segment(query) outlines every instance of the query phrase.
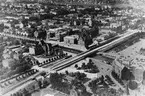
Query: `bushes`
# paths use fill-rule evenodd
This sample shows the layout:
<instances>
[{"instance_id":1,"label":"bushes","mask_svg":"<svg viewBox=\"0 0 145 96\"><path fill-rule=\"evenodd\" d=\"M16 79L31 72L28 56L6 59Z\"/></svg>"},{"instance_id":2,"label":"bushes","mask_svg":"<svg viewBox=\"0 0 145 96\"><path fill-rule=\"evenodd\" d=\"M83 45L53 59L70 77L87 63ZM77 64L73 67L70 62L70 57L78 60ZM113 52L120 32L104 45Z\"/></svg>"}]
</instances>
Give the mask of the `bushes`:
<instances>
[{"instance_id":1,"label":"bushes","mask_svg":"<svg viewBox=\"0 0 145 96\"><path fill-rule=\"evenodd\" d=\"M131 90L133 90L137 89L138 85L138 83L137 82L132 80L133 81L129 81L129 85L128 85Z\"/></svg>"},{"instance_id":2,"label":"bushes","mask_svg":"<svg viewBox=\"0 0 145 96\"><path fill-rule=\"evenodd\" d=\"M63 82L64 75L62 74L57 73L53 73L51 74L50 75L50 82L52 85L52 87L58 90L66 93L69 94L70 86L70 85L65 82Z\"/></svg>"},{"instance_id":3,"label":"bushes","mask_svg":"<svg viewBox=\"0 0 145 96\"><path fill-rule=\"evenodd\" d=\"M98 73L99 71L98 67L95 65L94 64L91 59L90 59L88 63L87 64L83 63L82 64L81 68L80 66L79 68L76 64L75 67L76 68L79 70L82 69L86 71L84 72L94 73Z\"/></svg>"},{"instance_id":4,"label":"bushes","mask_svg":"<svg viewBox=\"0 0 145 96\"><path fill-rule=\"evenodd\" d=\"M51 74L50 75L50 82L52 85L52 87L56 88L61 86L64 75L63 74L53 73Z\"/></svg>"},{"instance_id":5,"label":"bushes","mask_svg":"<svg viewBox=\"0 0 145 96\"><path fill-rule=\"evenodd\" d=\"M81 81L85 80L86 76L86 74L84 73L76 72L74 73L69 73L69 76L74 77L76 78L74 79Z\"/></svg>"},{"instance_id":6,"label":"bushes","mask_svg":"<svg viewBox=\"0 0 145 96\"><path fill-rule=\"evenodd\" d=\"M130 72L130 70L126 67L125 66L121 72L122 76L121 74L121 79L124 80L128 80L126 81L130 80L134 80L135 78L132 72Z\"/></svg>"}]
</instances>

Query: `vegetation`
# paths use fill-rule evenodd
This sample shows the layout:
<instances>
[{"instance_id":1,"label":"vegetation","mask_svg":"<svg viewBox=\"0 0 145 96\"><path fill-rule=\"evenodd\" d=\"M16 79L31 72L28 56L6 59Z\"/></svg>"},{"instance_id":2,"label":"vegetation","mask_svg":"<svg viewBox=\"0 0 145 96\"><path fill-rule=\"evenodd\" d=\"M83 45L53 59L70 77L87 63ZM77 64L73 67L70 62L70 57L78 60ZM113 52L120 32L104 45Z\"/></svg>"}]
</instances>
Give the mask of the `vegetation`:
<instances>
[{"instance_id":1,"label":"vegetation","mask_svg":"<svg viewBox=\"0 0 145 96\"><path fill-rule=\"evenodd\" d=\"M112 75L118 82L119 83L122 85L124 85L123 81L119 78L118 74L113 71L112 70Z\"/></svg>"},{"instance_id":2,"label":"vegetation","mask_svg":"<svg viewBox=\"0 0 145 96\"><path fill-rule=\"evenodd\" d=\"M13 59L11 57L11 59L8 65L9 65L9 68L5 68L2 63L2 60L4 60L3 56L3 52L5 48L5 46L8 46L7 42L11 42L10 46L13 45L19 45L21 41L13 38L8 38L4 39L2 36L0 39L4 42L6 42L6 44L2 44L0 47L0 79L4 79L8 77L10 77L15 74L19 74L20 73L28 70L32 67L32 63L29 57L29 60L27 56L25 57L24 58L21 54L19 57L19 60Z\"/></svg>"},{"instance_id":3,"label":"vegetation","mask_svg":"<svg viewBox=\"0 0 145 96\"><path fill-rule=\"evenodd\" d=\"M121 96L123 94L121 92L112 88L105 88L101 89L97 90L97 91L96 95L101 96Z\"/></svg>"},{"instance_id":4,"label":"vegetation","mask_svg":"<svg viewBox=\"0 0 145 96\"><path fill-rule=\"evenodd\" d=\"M130 70L128 68L124 67L121 73L122 74L121 77L122 75L121 79L124 80L128 81L129 80L134 80L135 78L132 72L130 72Z\"/></svg>"},{"instance_id":5,"label":"vegetation","mask_svg":"<svg viewBox=\"0 0 145 96\"><path fill-rule=\"evenodd\" d=\"M93 63L91 59L89 59L89 62L87 64L83 63L82 64L81 68L80 66L79 68L76 64L75 67L76 68L79 70L82 69L86 71L84 72L94 73L98 73L99 71L98 67Z\"/></svg>"},{"instance_id":6,"label":"vegetation","mask_svg":"<svg viewBox=\"0 0 145 96\"><path fill-rule=\"evenodd\" d=\"M20 73L28 70L31 69L32 65L32 62L28 60L27 62L26 58L28 57L24 57L19 60L15 60L15 59L10 62L9 67L11 68L8 68L2 67L0 71L1 74L0 75L1 78L0 79L4 79L8 77L10 77L15 74L19 74Z\"/></svg>"},{"instance_id":7,"label":"vegetation","mask_svg":"<svg viewBox=\"0 0 145 96\"><path fill-rule=\"evenodd\" d=\"M52 73L50 76L50 83L52 86L51 87L55 89L63 92L69 94L71 89L74 87L76 88L74 89L80 89L84 91L85 90L86 90L84 85L83 84L83 80L84 82L86 78L86 74L78 72L74 73L69 73L68 71L64 72L68 74L66 74Z\"/></svg>"},{"instance_id":8,"label":"vegetation","mask_svg":"<svg viewBox=\"0 0 145 96\"><path fill-rule=\"evenodd\" d=\"M97 79L92 81L93 82L90 82L88 86L91 88L92 92L96 94L97 89L102 88L108 88L108 85L105 83L103 75L102 77L98 78Z\"/></svg>"},{"instance_id":9,"label":"vegetation","mask_svg":"<svg viewBox=\"0 0 145 96\"><path fill-rule=\"evenodd\" d=\"M55 73L51 73L53 74L50 74L50 82L52 86L51 87L55 89L63 92L69 94L69 91L71 87L67 82L63 82L64 78L63 80L64 76L64 74Z\"/></svg>"},{"instance_id":10,"label":"vegetation","mask_svg":"<svg viewBox=\"0 0 145 96\"><path fill-rule=\"evenodd\" d=\"M85 81L86 77L86 74L84 73L77 72L75 73L69 73L68 75L75 78L77 80L83 82L81 81Z\"/></svg>"},{"instance_id":11,"label":"vegetation","mask_svg":"<svg viewBox=\"0 0 145 96\"><path fill-rule=\"evenodd\" d=\"M133 90L137 89L138 85L139 84L135 81L131 80L132 81L129 81L128 87L132 90Z\"/></svg>"}]
</instances>

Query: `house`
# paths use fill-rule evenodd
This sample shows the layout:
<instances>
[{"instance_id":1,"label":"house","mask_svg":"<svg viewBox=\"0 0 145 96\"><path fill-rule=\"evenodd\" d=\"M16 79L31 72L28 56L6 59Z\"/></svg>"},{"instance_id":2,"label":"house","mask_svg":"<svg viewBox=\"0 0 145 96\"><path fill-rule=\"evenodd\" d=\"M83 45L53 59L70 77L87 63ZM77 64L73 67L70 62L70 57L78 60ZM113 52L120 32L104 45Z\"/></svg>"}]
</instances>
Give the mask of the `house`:
<instances>
[{"instance_id":1,"label":"house","mask_svg":"<svg viewBox=\"0 0 145 96\"><path fill-rule=\"evenodd\" d=\"M68 36L64 37L64 42L67 44L74 44L74 42L75 38L72 36Z\"/></svg>"},{"instance_id":2,"label":"house","mask_svg":"<svg viewBox=\"0 0 145 96\"><path fill-rule=\"evenodd\" d=\"M29 47L29 54L33 54L34 56L35 52L35 47L33 46L31 47Z\"/></svg>"}]
</instances>

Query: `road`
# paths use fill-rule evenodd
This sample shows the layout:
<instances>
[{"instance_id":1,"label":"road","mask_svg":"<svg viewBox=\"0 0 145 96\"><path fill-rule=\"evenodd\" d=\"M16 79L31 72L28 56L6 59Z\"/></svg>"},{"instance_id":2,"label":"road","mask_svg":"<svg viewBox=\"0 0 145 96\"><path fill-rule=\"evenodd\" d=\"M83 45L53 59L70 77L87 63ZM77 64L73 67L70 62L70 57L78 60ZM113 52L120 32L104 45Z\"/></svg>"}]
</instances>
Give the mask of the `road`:
<instances>
[{"instance_id":1,"label":"road","mask_svg":"<svg viewBox=\"0 0 145 96\"><path fill-rule=\"evenodd\" d=\"M63 61L57 63L49 69L52 69L50 70L58 71L63 69L74 64L75 63L83 59L89 55L93 53L96 53L103 50L101 49L105 49L104 50L109 47L109 48L112 47L117 44L123 42L123 41L128 39L128 37L130 37L136 33L138 32L134 32L132 33L131 33L122 37L111 42L100 47L90 50L89 50L85 52L83 52L74 57L69 58ZM22 82L17 83L15 87L11 88L12 89L19 86L19 87L24 84L24 82L30 81L32 79L30 78L27 79ZM4 93L2 96L6 96Z\"/></svg>"},{"instance_id":2,"label":"road","mask_svg":"<svg viewBox=\"0 0 145 96\"><path fill-rule=\"evenodd\" d=\"M118 85L118 87L125 91L124 85L123 87L114 77L113 77L111 73L113 73L111 72L113 71L109 72L109 76L116 85Z\"/></svg>"},{"instance_id":3,"label":"road","mask_svg":"<svg viewBox=\"0 0 145 96\"><path fill-rule=\"evenodd\" d=\"M115 84L120 88L123 90L125 90L124 86L123 86L119 83L118 82L112 75L112 73L111 75L113 67L110 65L106 64L99 60L92 58L91 58L94 63L98 68L100 71L98 74L98 77L94 78L85 84L87 87L89 83L90 82L103 75L105 77L107 74L109 76L114 83ZM88 86L87 89L90 93L91 91L91 90Z\"/></svg>"}]
</instances>

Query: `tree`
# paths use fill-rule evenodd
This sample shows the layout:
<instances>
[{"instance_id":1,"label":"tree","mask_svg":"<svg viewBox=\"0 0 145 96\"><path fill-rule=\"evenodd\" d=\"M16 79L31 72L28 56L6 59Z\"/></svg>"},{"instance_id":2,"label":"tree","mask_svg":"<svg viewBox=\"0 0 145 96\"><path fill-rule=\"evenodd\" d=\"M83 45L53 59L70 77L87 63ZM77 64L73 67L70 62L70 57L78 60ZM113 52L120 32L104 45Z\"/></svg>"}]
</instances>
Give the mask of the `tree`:
<instances>
[{"instance_id":1,"label":"tree","mask_svg":"<svg viewBox=\"0 0 145 96\"><path fill-rule=\"evenodd\" d=\"M93 20L93 28L90 30L89 31L92 38L94 38L99 35L99 29L97 25L96 27L96 23L95 25Z\"/></svg>"},{"instance_id":2,"label":"tree","mask_svg":"<svg viewBox=\"0 0 145 96\"><path fill-rule=\"evenodd\" d=\"M64 77L64 74L53 73L51 74L50 75L50 82L53 88L54 88L65 93L69 94L69 90L71 89L71 85L69 84L67 83L69 82L65 82L63 81Z\"/></svg>"},{"instance_id":3,"label":"tree","mask_svg":"<svg viewBox=\"0 0 145 96\"><path fill-rule=\"evenodd\" d=\"M50 75L50 82L52 85L52 87L56 88L61 86L62 85L62 81L64 76L63 74L53 73L51 74Z\"/></svg>"},{"instance_id":4,"label":"tree","mask_svg":"<svg viewBox=\"0 0 145 96\"><path fill-rule=\"evenodd\" d=\"M86 67L85 63L82 63L82 64L81 68L84 69L86 69Z\"/></svg>"},{"instance_id":5,"label":"tree","mask_svg":"<svg viewBox=\"0 0 145 96\"><path fill-rule=\"evenodd\" d=\"M78 72L76 73L75 74L76 79L80 80L84 80L86 76L86 75L87 74Z\"/></svg>"},{"instance_id":6,"label":"tree","mask_svg":"<svg viewBox=\"0 0 145 96\"><path fill-rule=\"evenodd\" d=\"M87 64L87 68L90 69L94 67L94 64L90 58L89 61Z\"/></svg>"},{"instance_id":7,"label":"tree","mask_svg":"<svg viewBox=\"0 0 145 96\"><path fill-rule=\"evenodd\" d=\"M14 45L20 45L20 40L16 40L18 39L14 40Z\"/></svg>"},{"instance_id":8,"label":"tree","mask_svg":"<svg viewBox=\"0 0 145 96\"><path fill-rule=\"evenodd\" d=\"M36 44L35 49L35 53L36 55L40 55L46 52L44 50L42 46L43 45L38 44Z\"/></svg>"},{"instance_id":9,"label":"tree","mask_svg":"<svg viewBox=\"0 0 145 96\"><path fill-rule=\"evenodd\" d=\"M78 68L78 66L79 65L75 64L75 68Z\"/></svg>"},{"instance_id":10,"label":"tree","mask_svg":"<svg viewBox=\"0 0 145 96\"><path fill-rule=\"evenodd\" d=\"M79 82L77 81L79 80L75 79L71 81L71 85L76 86L77 86Z\"/></svg>"},{"instance_id":11,"label":"tree","mask_svg":"<svg viewBox=\"0 0 145 96\"><path fill-rule=\"evenodd\" d=\"M44 29L40 29L39 31L38 29L38 38L41 39L45 40L47 35L47 33Z\"/></svg>"},{"instance_id":12,"label":"tree","mask_svg":"<svg viewBox=\"0 0 145 96\"><path fill-rule=\"evenodd\" d=\"M4 29L4 23L0 24L0 30L3 31Z\"/></svg>"},{"instance_id":13,"label":"tree","mask_svg":"<svg viewBox=\"0 0 145 96\"><path fill-rule=\"evenodd\" d=\"M97 87L98 89L97 80L95 80L91 82L87 85L91 88L91 89L93 93L96 93Z\"/></svg>"},{"instance_id":14,"label":"tree","mask_svg":"<svg viewBox=\"0 0 145 96\"><path fill-rule=\"evenodd\" d=\"M83 41L84 41L85 45L85 46L88 50L89 46L89 44L90 46L93 42L92 38L90 34L90 32L88 32L89 30L85 28L82 28L81 32L79 34Z\"/></svg>"},{"instance_id":15,"label":"tree","mask_svg":"<svg viewBox=\"0 0 145 96\"><path fill-rule=\"evenodd\" d=\"M65 73L68 75L69 73L66 69Z\"/></svg>"},{"instance_id":16,"label":"tree","mask_svg":"<svg viewBox=\"0 0 145 96\"><path fill-rule=\"evenodd\" d=\"M89 63L93 63L92 59L89 59Z\"/></svg>"},{"instance_id":17,"label":"tree","mask_svg":"<svg viewBox=\"0 0 145 96\"><path fill-rule=\"evenodd\" d=\"M129 81L129 84L128 85L131 90L135 90L138 86L138 83L135 81L131 81L133 80Z\"/></svg>"},{"instance_id":18,"label":"tree","mask_svg":"<svg viewBox=\"0 0 145 96\"><path fill-rule=\"evenodd\" d=\"M25 96L29 96L29 91L28 90L24 88L23 91L22 95L23 94Z\"/></svg>"},{"instance_id":19,"label":"tree","mask_svg":"<svg viewBox=\"0 0 145 96\"><path fill-rule=\"evenodd\" d=\"M143 73L143 80L145 80L145 70Z\"/></svg>"},{"instance_id":20,"label":"tree","mask_svg":"<svg viewBox=\"0 0 145 96\"><path fill-rule=\"evenodd\" d=\"M132 71L131 73L130 70L126 67L125 66L121 72L122 75L121 76L122 80L128 80L126 81L130 80L134 80L135 78L133 74L132 75Z\"/></svg>"}]
</instances>

